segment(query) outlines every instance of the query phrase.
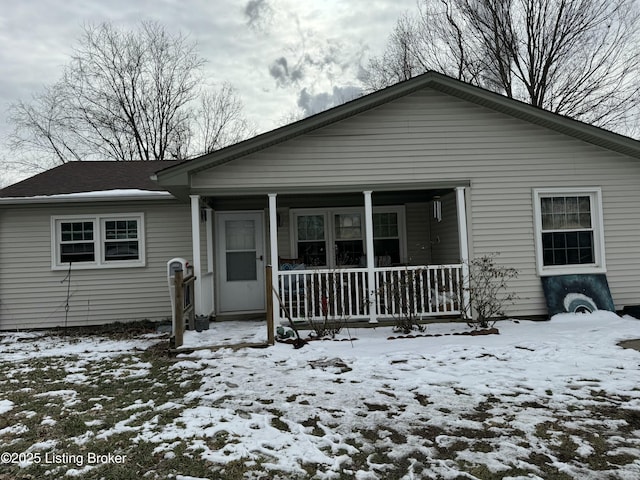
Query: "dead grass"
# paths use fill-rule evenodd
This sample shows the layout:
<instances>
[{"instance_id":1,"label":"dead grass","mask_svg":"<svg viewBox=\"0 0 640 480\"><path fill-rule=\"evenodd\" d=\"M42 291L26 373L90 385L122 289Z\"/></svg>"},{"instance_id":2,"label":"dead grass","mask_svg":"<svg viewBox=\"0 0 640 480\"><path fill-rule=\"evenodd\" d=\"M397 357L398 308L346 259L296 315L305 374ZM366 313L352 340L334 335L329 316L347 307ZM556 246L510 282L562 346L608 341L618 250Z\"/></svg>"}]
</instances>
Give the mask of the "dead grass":
<instances>
[{"instance_id":1,"label":"dead grass","mask_svg":"<svg viewBox=\"0 0 640 480\"><path fill-rule=\"evenodd\" d=\"M136 439L139 426L151 422L159 426L171 425L188 405L184 401L186 394L197 389L203 380L198 370L171 369L176 360L170 356L164 341L144 351L84 363L79 356L38 358L16 363L0 362L0 398L10 400L16 407L0 417L0 429L16 429L1 435L2 451L11 453L56 451L81 456L88 452L126 455L126 464L102 464L81 474L81 479L165 479L178 474L223 480L314 478L320 467L309 462L301 465L307 474L293 475L268 469L269 458L250 461L244 459L218 464L204 460L188 439L179 439L171 446L171 455L156 452L157 445ZM512 410L539 409L553 416L553 420L540 422L530 434L509 426L509 417L499 411L500 400L490 395L457 418L446 405L436 405L424 394L415 394L411 400L423 407L451 415L451 425L430 425L428 417L416 418L414 426L406 426L402 433L393 419L353 431L346 442L356 450L327 451L331 456L348 455L350 459L336 478L352 479L357 471L369 472L387 480L405 478L410 469L417 478L428 478L433 466L445 464L460 471L460 478L490 480L530 475L561 480L573 478L558 469L557 462L564 462L592 472L609 471L639 460L623 448L638 448L634 436L640 428L640 412L624 408L625 399L595 388L592 393L594 402L576 418L567 412L549 410L546 398L518 402L517 396L510 397ZM0 480L61 477L72 465L3 465ZM321 422L321 416L332 412L309 402L315 395L311 390L289 395L285 401L309 405L309 418L301 424L309 434L321 437L334 426ZM527 457L506 461L503 469L496 471L483 458L499 450L504 440L532 451ZM267 397L259 401L271 415L270 425L282 432L292 431L286 421L286 407ZM226 446L238 442L228 431L223 430L202 439L209 449L222 452ZM363 402L368 414L391 417L397 413L389 405L379 402ZM309 365L339 374L351 369L339 359ZM148 333L146 325L139 330L102 332L115 338L129 338L141 331ZM146 405L158 406L174 403L178 406L159 411ZM460 418L475 424L477 428L457 426ZM464 387L455 387L455 396L469 396ZM397 394L379 390L384 397L394 400ZM478 461L462 459L465 452L475 455ZM75 373L83 375L81 382L68 369L71 364ZM49 442L38 450L33 447L42 442Z\"/></svg>"}]
</instances>

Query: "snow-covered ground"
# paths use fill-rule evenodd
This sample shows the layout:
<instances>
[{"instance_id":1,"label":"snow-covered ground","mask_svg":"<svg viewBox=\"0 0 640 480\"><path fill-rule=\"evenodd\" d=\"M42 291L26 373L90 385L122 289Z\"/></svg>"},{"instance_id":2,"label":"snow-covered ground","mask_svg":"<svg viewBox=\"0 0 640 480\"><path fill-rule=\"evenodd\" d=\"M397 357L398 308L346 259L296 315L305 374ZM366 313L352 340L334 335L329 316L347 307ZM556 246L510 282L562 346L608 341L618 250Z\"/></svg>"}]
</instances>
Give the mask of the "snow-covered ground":
<instances>
[{"instance_id":1,"label":"snow-covered ground","mask_svg":"<svg viewBox=\"0 0 640 480\"><path fill-rule=\"evenodd\" d=\"M169 459L180 442L204 461L222 465L235 461L255 462L273 478L437 479L480 478L535 479L558 478L595 479L640 479L640 351L618 347L620 340L640 338L640 320L598 311L590 315L562 314L544 322L510 320L497 323L500 335L466 336L450 334L469 330L464 324L431 324L425 333L442 335L395 339L390 327L342 330L339 341L312 341L299 350L282 343L266 349L200 350L181 356L170 366L172 373L186 382L197 371L201 382L179 399L132 401L130 419L109 427L87 424L87 435L103 439L124 431L131 433L131 443L153 443L155 456ZM136 340L64 339L18 333L0 336L1 362L24 362L30 359L75 354L90 362L143 350L154 342L153 337ZM212 329L198 334L189 332L185 343L191 346L213 344L219 341L264 339L255 322L212 324ZM66 366L69 376L66 386L55 385L50 393L74 401L74 384L90 381L86 368L79 368L77 358ZM169 410L180 412L170 423L134 421L145 411L161 412ZM135 361L125 375L150 375L151 365ZM0 414L7 415L21 407L8 398L0 398Z\"/></svg>"}]
</instances>

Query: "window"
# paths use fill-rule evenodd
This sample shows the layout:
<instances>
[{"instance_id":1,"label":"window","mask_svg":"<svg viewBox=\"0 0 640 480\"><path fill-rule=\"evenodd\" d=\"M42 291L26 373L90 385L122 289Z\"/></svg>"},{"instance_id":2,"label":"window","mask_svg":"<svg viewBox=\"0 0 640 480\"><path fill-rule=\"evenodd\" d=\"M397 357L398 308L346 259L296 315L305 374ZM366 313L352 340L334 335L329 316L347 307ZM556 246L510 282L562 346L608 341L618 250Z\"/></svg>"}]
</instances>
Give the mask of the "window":
<instances>
[{"instance_id":1,"label":"window","mask_svg":"<svg viewBox=\"0 0 640 480\"><path fill-rule=\"evenodd\" d=\"M534 194L536 223L536 241L538 272L542 275L576 273L596 273L605 271L601 199L600 189L550 189L546 190L535 190Z\"/></svg>"},{"instance_id":2,"label":"window","mask_svg":"<svg viewBox=\"0 0 640 480\"><path fill-rule=\"evenodd\" d=\"M60 263L95 262L95 244L94 237L95 223L92 221L70 221L68 222L60 222Z\"/></svg>"},{"instance_id":3,"label":"window","mask_svg":"<svg viewBox=\"0 0 640 480\"><path fill-rule=\"evenodd\" d=\"M357 266L360 262L360 258L364 256L363 239L363 233L364 227L361 213L334 213L335 259L335 266Z\"/></svg>"},{"instance_id":4,"label":"window","mask_svg":"<svg viewBox=\"0 0 640 480\"><path fill-rule=\"evenodd\" d=\"M104 257L104 261L139 260L138 220L104 220L104 226L103 230L105 235L104 248L105 253Z\"/></svg>"},{"instance_id":5,"label":"window","mask_svg":"<svg viewBox=\"0 0 640 480\"><path fill-rule=\"evenodd\" d=\"M303 215L297 215L296 225L297 227L297 247L298 257L301 258L303 263L307 265L318 266L327 266L325 234L325 215L321 214Z\"/></svg>"},{"instance_id":6,"label":"window","mask_svg":"<svg viewBox=\"0 0 640 480\"><path fill-rule=\"evenodd\" d=\"M306 265L331 267L362 266L365 258L365 233L364 210L360 208L338 208L329 210L319 209L292 210L292 225L296 226L293 235L292 252L300 258ZM390 207L374 207L373 215L374 247L376 259L376 266L385 266L402 263L404 254L404 237L403 208L396 206ZM327 251L334 252L327 256Z\"/></svg>"},{"instance_id":7,"label":"window","mask_svg":"<svg viewBox=\"0 0 640 480\"><path fill-rule=\"evenodd\" d=\"M375 265L390 264L396 264L401 262L399 216L397 211L387 211L389 212L373 213L374 249L377 261Z\"/></svg>"},{"instance_id":8,"label":"window","mask_svg":"<svg viewBox=\"0 0 640 480\"><path fill-rule=\"evenodd\" d=\"M90 217L78 216L52 217L52 269L68 268L69 263L73 264L75 268L104 268L141 266L145 265L144 254L144 240L142 235L143 219L143 214L103 215Z\"/></svg>"}]
</instances>

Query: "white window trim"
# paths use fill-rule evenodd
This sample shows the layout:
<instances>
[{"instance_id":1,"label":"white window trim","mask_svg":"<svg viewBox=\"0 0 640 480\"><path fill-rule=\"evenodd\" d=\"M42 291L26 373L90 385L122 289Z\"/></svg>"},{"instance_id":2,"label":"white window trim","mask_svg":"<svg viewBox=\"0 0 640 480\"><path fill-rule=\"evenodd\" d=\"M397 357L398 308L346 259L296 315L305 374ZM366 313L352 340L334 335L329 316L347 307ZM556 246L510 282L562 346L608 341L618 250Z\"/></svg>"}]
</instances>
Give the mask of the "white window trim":
<instances>
[{"instance_id":1,"label":"white window trim","mask_svg":"<svg viewBox=\"0 0 640 480\"><path fill-rule=\"evenodd\" d=\"M539 188L533 190L534 222L534 235L536 254L536 268L539 276L579 274L606 273L606 264L605 257L603 216L602 201L601 187L573 187L559 188ZM542 229L541 206L541 198L553 196L578 196L576 195L590 196L592 204L591 212L594 237L594 253L595 263L589 264L582 264L547 266L543 264Z\"/></svg>"},{"instance_id":2,"label":"white window trim","mask_svg":"<svg viewBox=\"0 0 640 480\"><path fill-rule=\"evenodd\" d=\"M290 247L294 257L298 256L297 220L295 219L300 215L323 215L325 219L325 248L327 252L327 257L328 265L323 268L336 268L334 255L329 254L333 251L331 247L335 241L335 229L333 219L334 214L360 213L364 222L364 207L337 207L333 208L312 208L290 209ZM394 205L392 206L385 206L373 207L373 213L387 213L392 212L398 214L398 220L400 256L401 263L407 263L407 238L405 222L405 209L403 205ZM367 254L366 247L365 230L363 225L363 254Z\"/></svg>"},{"instance_id":3,"label":"white window trim","mask_svg":"<svg viewBox=\"0 0 640 480\"><path fill-rule=\"evenodd\" d=\"M144 213L137 212L133 213L86 215L63 215L51 217L51 270L65 270L69 268L69 263L60 263L60 224L69 221L85 221L94 223L94 249L95 261L73 263L71 267L75 270L142 267L146 265L145 228ZM138 226L139 259L135 260L113 260L107 262L104 258L105 230L104 225L107 220L137 220Z\"/></svg>"}]
</instances>

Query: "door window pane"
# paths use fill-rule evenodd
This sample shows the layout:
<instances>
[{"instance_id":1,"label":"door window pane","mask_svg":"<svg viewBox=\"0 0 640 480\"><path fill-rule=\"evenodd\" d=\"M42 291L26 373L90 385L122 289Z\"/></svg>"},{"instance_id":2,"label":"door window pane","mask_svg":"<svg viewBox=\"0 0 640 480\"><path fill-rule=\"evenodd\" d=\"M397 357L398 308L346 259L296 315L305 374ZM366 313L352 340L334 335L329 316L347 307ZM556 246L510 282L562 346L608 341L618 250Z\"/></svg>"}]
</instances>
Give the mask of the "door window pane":
<instances>
[{"instance_id":1,"label":"door window pane","mask_svg":"<svg viewBox=\"0 0 640 480\"><path fill-rule=\"evenodd\" d=\"M226 247L227 251L244 250L255 250L256 248L255 222L251 220L227 220L225 223Z\"/></svg>"},{"instance_id":2,"label":"door window pane","mask_svg":"<svg viewBox=\"0 0 640 480\"><path fill-rule=\"evenodd\" d=\"M257 279L257 269L256 254L255 250L250 252L226 252L226 261L227 281L251 281Z\"/></svg>"},{"instance_id":3,"label":"door window pane","mask_svg":"<svg viewBox=\"0 0 640 480\"><path fill-rule=\"evenodd\" d=\"M257 256L256 243L256 226L254 220L226 220L225 225L226 257L226 271L227 281L252 281L257 279L257 264L256 260Z\"/></svg>"}]
</instances>

